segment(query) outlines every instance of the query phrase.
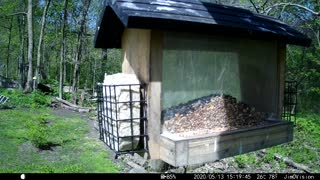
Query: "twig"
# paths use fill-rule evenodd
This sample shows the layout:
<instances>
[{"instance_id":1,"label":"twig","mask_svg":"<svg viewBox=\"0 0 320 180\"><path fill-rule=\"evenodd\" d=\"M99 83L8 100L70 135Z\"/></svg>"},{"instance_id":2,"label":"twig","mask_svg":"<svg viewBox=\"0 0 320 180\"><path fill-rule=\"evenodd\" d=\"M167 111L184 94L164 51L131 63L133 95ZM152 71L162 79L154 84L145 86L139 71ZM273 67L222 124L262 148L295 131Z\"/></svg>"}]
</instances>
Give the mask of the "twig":
<instances>
[{"instance_id":1,"label":"twig","mask_svg":"<svg viewBox=\"0 0 320 180\"><path fill-rule=\"evenodd\" d=\"M11 16L20 15L27 15L27 13L25 12L15 12L17 13L6 14L8 15L0 14L0 18L7 18Z\"/></svg>"},{"instance_id":2,"label":"twig","mask_svg":"<svg viewBox=\"0 0 320 180\"><path fill-rule=\"evenodd\" d=\"M283 160L287 165L295 167L304 171L308 173L312 173L310 169L306 166L302 164L296 163L287 157L282 157L282 156L278 154L274 154L274 156L278 161Z\"/></svg>"},{"instance_id":3,"label":"twig","mask_svg":"<svg viewBox=\"0 0 320 180\"><path fill-rule=\"evenodd\" d=\"M252 0L250 0L250 2L253 6L257 13L259 13L259 11L255 4Z\"/></svg>"},{"instance_id":4,"label":"twig","mask_svg":"<svg viewBox=\"0 0 320 180\"><path fill-rule=\"evenodd\" d=\"M281 161L282 160L288 165L304 171L308 173L312 173L310 169L306 166L302 164L297 163L287 157L283 157L280 155L276 153L275 152L274 156L277 161ZM265 149L260 151L259 150L258 154L261 158L262 157L267 153Z\"/></svg>"},{"instance_id":5,"label":"twig","mask_svg":"<svg viewBox=\"0 0 320 180\"><path fill-rule=\"evenodd\" d=\"M313 10L308 8L305 6L299 4L291 3L278 3L276 4L275 4L271 6L266 8L267 10L265 14L269 14L271 10L275 8L275 7L282 6L292 6L300 8L305 10L316 16L320 16L320 12L317 12Z\"/></svg>"},{"instance_id":6,"label":"twig","mask_svg":"<svg viewBox=\"0 0 320 180\"><path fill-rule=\"evenodd\" d=\"M86 112L86 113L91 111L94 110L95 110L95 108L91 108L78 106L67 101L57 97L56 96L55 100L61 103L61 107L72 110L79 112Z\"/></svg>"},{"instance_id":7,"label":"twig","mask_svg":"<svg viewBox=\"0 0 320 180\"><path fill-rule=\"evenodd\" d=\"M268 2L270 0L266 0L262 6L261 6L264 10L264 7Z\"/></svg>"}]
</instances>

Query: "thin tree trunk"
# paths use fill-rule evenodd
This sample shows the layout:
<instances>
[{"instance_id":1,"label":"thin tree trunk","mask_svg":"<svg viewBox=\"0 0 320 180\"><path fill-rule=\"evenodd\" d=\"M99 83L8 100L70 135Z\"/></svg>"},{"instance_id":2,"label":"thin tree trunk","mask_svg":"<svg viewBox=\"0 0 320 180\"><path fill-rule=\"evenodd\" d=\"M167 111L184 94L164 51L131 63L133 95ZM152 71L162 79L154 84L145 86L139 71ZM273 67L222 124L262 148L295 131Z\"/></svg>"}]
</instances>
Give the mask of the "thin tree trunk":
<instances>
[{"instance_id":1,"label":"thin tree trunk","mask_svg":"<svg viewBox=\"0 0 320 180\"><path fill-rule=\"evenodd\" d=\"M92 93L94 96L95 88L95 83L96 79L95 81L96 76L95 78L96 74L96 61L97 61L95 57L94 58L94 64L92 69L93 71L92 87Z\"/></svg>"},{"instance_id":2,"label":"thin tree trunk","mask_svg":"<svg viewBox=\"0 0 320 180\"><path fill-rule=\"evenodd\" d=\"M43 46L45 47L44 50L44 56L45 54L44 58L46 63L46 70L48 79L52 78L51 77L50 73L52 72L50 71L51 65L51 60L47 50L46 49L47 46Z\"/></svg>"},{"instance_id":3,"label":"thin tree trunk","mask_svg":"<svg viewBox=\"0 0 320 180\"><path fill-rule=\"evenodd\" d=\"M9 37L8 42L7 53L6 68L6 78L8 78L9 74L9 65L10 57L11 51L10 53L11 39L12 31L13 17L11 17L10 25L9 30Z\"/></svg>"},{"instance_id":4,"label":"thin tree trunk","mask_svg":"<svg viewBox=\"0 0 320 180\"><path fill-rule=\"evenodd\" d=\"M68 0L65 0L64 3L64 16L63 20L62 35L62 42L61 53L60 70L59 87L59 98L63 99L63 93L64 73L65 62L65 58L66 50L65 52L66 40L66 34L65 30L67 18L67 10Z\"/></svg>"},{"instance_id":5,"label":"thin tree trunk","mask_svg":"<svg viewBox=\"0 0 320 180\"><path fill-rule=\"evenodd\" d=\"M39 75L40 70L41 56L42 43L43 41L44 32L46 24L46 18L48 9L50 5L51 0L47 0L47 2L43 12L42 19L41 28L40 33L38 46L37 53L37 63L35 75L36 77L36 83L34 83L34 91L36 88L37 84L39 84L40 80L40 75Z\"/></svg>"},{"instance_id":6,"label":"thin tree trunk","mask_svg":"<svg viewBox=\"0 0 320 180\"><path fill-rule=\"evenodd\" d=\"M102 68L101 72L102 74L101 73L99 77L100 81L103 81L104 76L104 72L105 72L107 68L107 64L108 58L107 49L102 49L102 52L101 57L102 55L101 59L102 57L101 64L101 70Z\"/></svg>"},{"instance_id":7,"label":"thin tree trunk","mask_svg":"<svg viewBox=\"0 0 320 180\"><path fill-rule=\"evenodd\" d=\"M25 70L24 66L25 60L25 55L24 50L25 46L24 42L25 24L25 16L22 16L22 20L20 20L20 17L18 17L19 31L20 44L19 61L18 67L19 71L20 86L23 88L25 87Z\"/></svg>"},{"instance_id":8,"label":"thin tree trunk","mask_svg":"<svg viewBox=\"0 0 320 180\"><path fill-rule=\"evenodd\" d=\"M32 70L33 66L33 24L32 15L33 13L32 0L28 0L28 8L27 17L28 35L28 70L27 81L26 86L24 91L27 92L31 92L32 90L33 72Z\"/></svg>"},{"instance_id":9,"label":"thin tree trunk","mask_svg":"<svg viewBox=\"0 0 320 180\"><path fill-rule=\"evenodd\" d=\"M63 65L63 72L64 70L63 75L63 82L67 82L66 78L67 68L67 59L65 59L65 63ZM65 49L68 49L68 46L67 43ZM66 51L65 54L67 53Z\"/></svg>"},{"instance_id":10,"label":"thin tree trunk","mask_svg":"<svg viewBox=\"0 0 320 180\"><path fill-rule=\"evenodd\" d=\"M85 28L86 22L86 18L89 8L91 1L92 0L85 0L84 3L84 7L82 13L82 18L80 24L80 29L78 35L78 45L76 55L74 68L73 75L73 81L72 85L73 93L73 101L75 105L77 102L77 91L79 83L77 83L79 76L81 57L82 52L83 36Z\"/></svg>"}]
</instances>

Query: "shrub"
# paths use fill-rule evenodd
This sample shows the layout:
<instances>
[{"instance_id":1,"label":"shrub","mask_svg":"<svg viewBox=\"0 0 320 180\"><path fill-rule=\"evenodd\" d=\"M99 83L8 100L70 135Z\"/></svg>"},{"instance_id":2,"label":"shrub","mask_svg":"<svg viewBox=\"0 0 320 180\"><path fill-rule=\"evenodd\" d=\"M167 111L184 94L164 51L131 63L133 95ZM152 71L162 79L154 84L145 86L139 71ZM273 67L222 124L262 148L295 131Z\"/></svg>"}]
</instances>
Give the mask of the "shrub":
<instances>
[{"instance_id":1,"label":"shrub","mask_svg":"<svg viewBox=\"0 0 320 180\"><path fill-rule=\"evenodd\" d=\"M51 102L51 96L45 94L39 91L35 91L31 93L27 94L23 93L23 91L19 89L15 90L12 90L0 89L0 94L1 94L9 98L8 104L13 106L27 108L37 108L46 107L50 106Z\"/></svg>"},{"instance_id":2,"label":"shrub","mask_svg":"<svg viewBox=\"0 0 320 180\"><path fill-rule=\"evenodd\" d=\"M49 149L52 144L52 143L48 141L50 132L49 133L50 129L47 125L47 123L46 116L37 116L29 120L28 125L28 136L30 141L37 147L41 149Z\"/></svg>"},{"instance_id":3,"label":"shrub","mask_svg":"<svg viewBox=\"0 0 320 180\"><path fill-rule=\"evenodd\" d=\"M235 161L238 165L238 167L243 168L244 168L248 165L255 165L256 163L256 156L254 154L250 153L246 154L238 155L234 157L235 159Z\"/></svg>"}]
</instances>

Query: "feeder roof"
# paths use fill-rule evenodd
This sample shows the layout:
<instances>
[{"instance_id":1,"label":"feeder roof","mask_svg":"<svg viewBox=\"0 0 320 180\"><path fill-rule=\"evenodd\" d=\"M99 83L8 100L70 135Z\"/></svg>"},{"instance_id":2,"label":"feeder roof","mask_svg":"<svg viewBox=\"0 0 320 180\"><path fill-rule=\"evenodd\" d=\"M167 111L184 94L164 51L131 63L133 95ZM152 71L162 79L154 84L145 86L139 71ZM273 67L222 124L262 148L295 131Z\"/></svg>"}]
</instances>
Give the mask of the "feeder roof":
<instances>
[{"instance_id":1,"label":"feeder roof","mask_svg":"<svg viewBox=\"0 0 320 180\"><path fill-rule=\"evenodd\" d=\"M243 36L249 38L275 39L285 43L304 46L309 46L311 41L308 37L282 22L274 18L267 16L255 13L245 9L222 5L204 2L200 0L112 0L107 2L107 4L101 16L95 38L95 48L121 48L121 37L125 28L153 29L175 31L202 33L213 34L222 34L230 36Z\"/></svg>"}]
</instances>

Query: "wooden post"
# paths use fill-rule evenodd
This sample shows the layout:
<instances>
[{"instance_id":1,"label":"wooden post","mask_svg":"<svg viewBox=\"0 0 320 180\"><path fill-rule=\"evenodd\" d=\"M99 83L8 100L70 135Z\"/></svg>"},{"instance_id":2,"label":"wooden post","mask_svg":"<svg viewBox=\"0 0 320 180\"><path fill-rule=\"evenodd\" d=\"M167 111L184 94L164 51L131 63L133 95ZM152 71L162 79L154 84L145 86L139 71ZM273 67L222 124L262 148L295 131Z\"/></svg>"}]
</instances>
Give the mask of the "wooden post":
<instances>
[{"instance_id":1,"label":"wooden post","mask_svg":"<svg viewBox=\"0 0 320 180\"><path fill-rule=\"evenodd\" d=\"M150 156L151 159L160 159L160 148L161 114L161 94L162 72L162 64L163 42L163 36L162 32L158 31L151 31L151 36L150 67L150 81L148 89L148 133L149 139L148 144Z\"/></svg>"},{"instance_id":2,"label":"wooden post","mask_svg":"<svg viewBox=\"0 0 320 180\"><path fill-rule=\"evenodd\" d=\"M162 71L162 55L163 37L162 32L158 31L138 29L126 29L122 37L123 61L122 68L122 72L130 74L136 74L138 78L142 83L148 83L147 96L148 94L147 101L148 105L147 116L148 120L147 131L149 137L148 144L149 151L151 159L160 159L160 153L159 155L160 147L161 113L161 93Z\"/></svg>"},{"instance_id":3,"label":"wooden post","mask_svg":"<svg viewBox=\"0 0 320 180\"><path fill-rule=\"evenodd\" d=\"M283 109L284 100L285 82L285 69L286 51L286 44L285 44L278 42L277 52L278 66L278 77L279 89L278 110L277 115L281 118L282 113Z\"/></svg>"},{"instance_id":4,"label":"wooden post","mask_svg":"<svg viewBox=\"0 0 320 180\"><path fill-rule=\"evenodd\" d=\"M123 73L132 74L136 74L139 80L143 83L148 83L149 81L150 50L150 40L151 30L135 29L126 29L122 37L123 60L122 67L122 71Z\"/></svg>"}]
</instances>

